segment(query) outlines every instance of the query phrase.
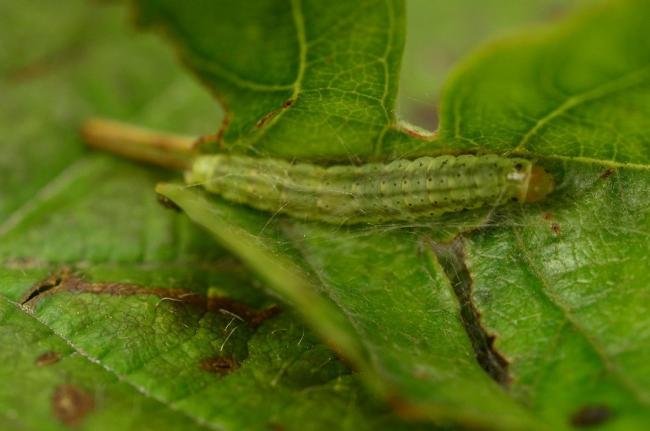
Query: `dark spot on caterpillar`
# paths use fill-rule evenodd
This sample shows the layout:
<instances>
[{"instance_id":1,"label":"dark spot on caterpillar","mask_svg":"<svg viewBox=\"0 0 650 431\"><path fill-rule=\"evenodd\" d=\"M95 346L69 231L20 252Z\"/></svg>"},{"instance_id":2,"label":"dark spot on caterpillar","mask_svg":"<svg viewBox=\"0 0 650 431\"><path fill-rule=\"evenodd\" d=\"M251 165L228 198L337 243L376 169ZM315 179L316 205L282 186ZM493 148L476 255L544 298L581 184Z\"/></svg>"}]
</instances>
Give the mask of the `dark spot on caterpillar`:
<instances>
[{"instance_id":1,"label":"dark spot on caterpillar","mask_svg":"<svg viewBox=\"0 0 650 431\"><path fill-rule=\"evenodd\" d=\"M600 174L599 178L602 180L604 180L608 178L613 175L616 171L614 168L608 168Z\"/></svg>"},{"instance_id":2,"label":"dark spot on caterpillar","mask_svg":"<svg viewBox=\"0 0 650 431\"><path fill-rule=\"evenodd\" d=\"M55 363L59 361L60 357L58 353L53 351L47 351L38 356L35 361L35 365L39 366L40 367L50 365Z\"/></svg>"},{"instance_id":3,"label":"dark spot on caterpillar","mask_svg":"<svg viewBox=\"0 0 650 431\"><path fill-rule=\"evenodd\" d=\"M610 408L604 405L588 405L590 406L585 406L576 411L570 418L570 423L572 426L581 428L586 427L590 427L602 424L611 418L613 414Z\"/></svg>"},{"instance_id":4,"label":"dark spot on caterpillar","mask_svg":"<svg viewBox=\"0 0 650 431\"><path fill-rule=\"evenodd\" d=\"M51 404L53 413L56 418L65 425L72 427L80 425L84 418L94 409L95 405L93 397L85 390L77 386L70 384L62 384L56 387L51 399Z\"/></svg>"},{"instance_id":5,"label":"dark spot on caterpillar","mask_svg":"<svg viewBox=\"0 0 650 431\"><path fill-rule=\"evenodd\" d=\"M225 356L217 356L203 359L200 363L200 368L205 371L223 376L228 374L234 371L239 368L239 364L233 357Z\"/></svg>"},{"instance_id":6,"label":"dark spot on caterpillar","mask_svg":"<svg viewBox=\"0 0 650 431\"><path fill-rule=\"evenodd\" d=\"M283 103L282 107L286 109L287 108L291 107L293 105L294 101L293 99L288 99Z\"/></svg>"},{"instance_id":7,"label":"dark spot on caterpillar","mask_svg":"<svg viewBox=\"0 0 650 431\"><path fill-rule=\"evenodd\" d=\"M173 210L177 212L181 212L182 211L180 207L170 199L167 197L161 194L157 194L156 196L158 203L162 205L165 208Z\"/></svg>"},{"instance_id":8,"label":"dark spot on caterpillar","mask_svg":"<svg viewBox=\"0 0 650 431\"><path fill-rule=\"evenodd\" d=\"M553 215L551 212L546 212L542 214L542 217L543 219L548 221L553 219L554 216Z\"/></svg>"},{"instance_id":9,"label":"dark spot on caterpillar","mask_svg":"<svg viewBox=\"0 0 650 431\"><path fill-rule=\"evenodd\" d=\"M561 228L559 224L555 222L554 222L552 223L551 224L551 231L557 236L559 236L561 232Z\"/></svg>"},{"instance_id":10,"label":"dark spot on caterpillar","mask_svg":"<svg viewBox=\"0 0 650 431\"><path fill-rule=\"evenodd\" d=\"M523 165L521 163L517 163L515 164L515 168L517 171L521 171L523 169Z\"/></svg>"}]
</instances>

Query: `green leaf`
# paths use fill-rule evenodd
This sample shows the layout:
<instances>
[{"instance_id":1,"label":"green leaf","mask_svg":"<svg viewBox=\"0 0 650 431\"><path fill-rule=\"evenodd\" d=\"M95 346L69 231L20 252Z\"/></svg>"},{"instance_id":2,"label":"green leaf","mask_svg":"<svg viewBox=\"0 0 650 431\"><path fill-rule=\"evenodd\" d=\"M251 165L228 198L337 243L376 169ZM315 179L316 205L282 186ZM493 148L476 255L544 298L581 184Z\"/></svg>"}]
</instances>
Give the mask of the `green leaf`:
<instances>
[{"instance_id":1,"label":"green leaf","mask_svg":"<svg viewBox=\"0 0 650 431\"><path fill-rule=\"evenodd\" d=\"M456 147L512 153L563 160L576 160L610 166L631 163L644 170L650 156L646 149L647 135L644 121L650 112L647 102L650 71L650 41L642 36L650 11L648 2L623 0L586 12L558 28L532 34L527 38L506 40L473 57L457 70L443 96L440 132L441 139L453 141Z\"/></svg>"},{"instance_id":2,"label":"green leaf","mask_svg":"<svg viewBox=\"0 0 650 431\"><path fill-rule=\"evenodd\" d=\"M440 135L456 141L459 146L527 154L554 165L561 182L555 197L537 211L513 213L504 227L466 240L466 257L475 284L476 300L486 326L499 335L495 346L512 361L513 395L543 412L558 427L569 419L578 424L589 410L611 417L615 429L640 429L649 421L649 351L646 333L648 309L646 298L650 282L645 256L649 247L648 154L650 90L650 45L644 35L650 12L647 1L619 1L588 12L559 28L521 40L508 40L469 60L450 83L442 103L448 115L443 118Z\"/></svg>"},{"instance_id":3,"label":"green leaf","mask_svg":"<svg viewBox=\"0 0 650 431\"><path fill-rule=\"evenodd\" d=\"M305 316L312 326L358 368L368 384L407 416L499 428L549 427L554 430L605 422L613 429L641 428L648 421L647 370L646 307L641 299L649 283L643 272L648 222L647 179L649 48L645 32L650 11L645 1L621 0L594 8L557 26L500 42L482 50L456 70L442 97L440 130L434 140L416 131L404 135L393 121L378 153L387 156L448 151L492 152L523 155L538 160L556 175L558 190L547 202L494 213L481 231L466 234L451 245L433 242L427 226L398 229L393 227L335 228L262 215L176 186L162 186L158 190L176 202L263 277ZM195 31L205 41L220 39L209 28L170 18L193 13L192 8L160 2L140 2L148 22L164 28L181 47L181 57L206 79L188 57ZM300 139L316 143L285 151L286 135L264 134L263 154L303 157L339 157L344 153L336 140L321 140L309 133L319 125L304 116L302 124L286 122ZM347 155L365 158L378 154L374 132L358 128L365 133L349 137ZM301 13L305 29L329 19L327 7L312 15ZM238 146L257 146L258 131L237 131ZM354 33L355 27L328 34L332 48ZM237 50L210 49L210 57L252 48L245 38ZM291 34L282 40L269 40L269 46L288 47ZM258 17L246 22L249 27L265 28ZM287 117L274 116L273 128L281 127ZM500 389L477 363L506 386ZM291 271L290 289L279 279ZM257 54L270 62L274 49ZM384 81L361 75L359 83ZM233 107L232 116L245 115L242 108ZM232 145L227 129L222 145ZM221 88L218 80L208 83Z\"/></svg>"},{"instance_id":4,"label":"green leaf","mask_svg":"<svg viewBox=\"0 0 650 431\"><path fill-rule=\"evenodd\" d=\"M65 425L86 423L87 429L114 429L118 427L125 429L203 429L199 425L191 421L181 413L169 409L153 398L143 396L132 386L117 379L115 374L90 361L49 329L4 298L0 300L0 339L5 347L0 352L0 357L4 365L0 368L0 376L3 382L0 392L0 423L4 429L65 429ZM63 405L66 394L78 394L68 415ZM54 419L50 414L50 405L54 413ZM125 410L133 413L125 416ZM21 346L19 349L6 346ZM64 423L57 423L58 418Z\"/></svg>"},{"instance_id":5,"label":"green leaf","mask_svg":"<svg viewBox=\"0 0 650 431\"><path fill-rule=\"evenodd\" d=\"M142 0L139 20L168 32L183 59L227 104L230 125L211 141L213 148L313 159L367 159L449 151L518 152L538 160L557 175L558 190L545 204L505 210L470 222L456 216L421 226L340 228L301 223L244 209L178 186L161 186L158 190L174 199L299 311L325 341L358 368L364 383L406 417L501 429L566 428L606 421L609 429L642 429L648 421L646 316L647 184L648 45L644 26L650 14L643 1L615 0L555 28L502 42L480 52L457 70L444 92L437 140L398 123L392 113L402 40L401 3L371 1L334 5L307 1L236 8L214 2L197 5ZM3 337L7 337L7 356L42 362L41 352L52 350L70 356L41 370L24 368L39 396L25 420L31 428L56 427L77 416L89 430L125 404L141 406L133 417L133 429L144 423L155 405L168 427L255 428L286 426L338 427L344 414L348 428L392 428L404 426L372 403L330 353L307 335L289 315L277 316L257 328L186 303L188 298L230 298L254 311L270 306L270 299L248 288L249 278L225 269L233 263L177 215L162 214L147 192L163 174L83 153L73 131L84 115L102 114L197 134L211 132L213 104L188 79L178 76L168 57L149 39L133 47L113 18L97 21L99 13L71 2L71 8L54 7L51 19L62 26L0 25L1 29L27 28L44 32L34 53L13 42L1 90L8 101L0 118L6 144L2 165L0 242ZM8 359L2 373L13 379L0 395L3 425L14 427L31 397L28 391L13 391L22 382ZM49 419L55 393L76 394L77 407L54 422ZM478 223L487 225L448 244L439 241ZM21 6L6 4L0 16L11 23ZM234 373L210 380L205 371L231 368L241 365ZM21 347L14 335L48 342ZM17 304L30 297L33 316ZM86 52L80 59L65 53ZM203 394L196 387L210 381ZM86 49L69 48L72 40Z\"/></svg>"},{"instance_id":6,"label":"green leaf","mask_svg":"<svg viewBox=\"0 0 650 431\"><path fill-rule=\"evenodd\" d=\"M83 430L326 429L410 429L365 392L357 377L286 308L278 316L276 300L263 292L242 266L179 214L165 210L155 201L154 184L170 174L88 152L76 134L86 116L101 114L174 130L206 133L218 119L213 100L176 66L168 51L152 37L136 37L127 30L125 9L71 0L55 4L31 2L0 3L0 38L3 42L0 117L2 135L0 198L0 376L0 429L52 430L77 429ZM34 23L36 9L48 17L41 26ZM34 50L24 48L23 33Z\"/></svg>"},{"instance_id":7,"label":"green leaf","mask_svg":"<svg viewBox=\"0 0 650 431\"><path fill-rule=\"evenodd\" d=\"M602 167L578 164L567 168L564 192L541 212L514 216L510 226L472 238L466 244L466 258L473 277L476 301L486 326L497 335L496 348L511 361L512 387L513 395L544 413L557 428L566 423L568 418L576 422L585 409L598 409L612 417L611 424L614 429L642 429L650 419L648 384L650 380L648 337L648 288L650 280L647 274L648 227L650 223L650 204L647 197L648 173L624 168L608 177Z\"/></svg>"},{"instance_id":8,"label":"green leaf","mask_svg":"<svg viewBox=\"0 0 650 431\"><path fill-rule=\"evenodd\" d=\"M211 2L200 5L184 5L172 0L136 1L139 21L143 25L161 29L174 40L181 58L219 98L228 112L219 134L219 146L277 156L309 158L330 158L366 157L382 154L387 132L395 126L394 105L397 89L397 79L404 38L404 6L400 0L372 0L323 3L315 1L256 2L245 7L229 2Z\"/></svg>"},{"instance_id":9,"label":"green leaf","mask_svg":"<svg viewBox=\"0 0 650 431\"><path fill-rule=\"evenodd\" d=\"M398 112L401 117L419 126L434 130L438 125L438 105L441 89L447 76L458 61L461 61L466 54L486 41L512 34L518 29L555 21L570 13L580 5L597 3L597 0L530 0L519 2L507 0L457 0L452 2L444 0L409 0L407 6L408 35L404 54L398 102Z\"/></svg>"},{"instance_id":10,"label":"green leaf","mask_svg":"<svg viewBox=\"0 0 650 431\"><path fill-rule=\"evenodd\" d=\"M459 316L459 307L450 285L432 253L419 251L430 242L422 232L411 238L400 232L383 233L373 230L366 232L339 229L333 237L331 228L310 224L282 223L270 230L265 216L254 217L182 186L160 185L157 190L180 206L190 218L210 231L223 244L259 273L288 302L299 310L316 331L359 369L368 386L387 399L406 417L471 424L490 424L501 429L534 428L525 413L479 367ZM253 238L247 231L265 233ZM293 262L301 262L304 270L299 270ZM323 296L315 295L319 290Z\"/></svg>"}]
</instances>

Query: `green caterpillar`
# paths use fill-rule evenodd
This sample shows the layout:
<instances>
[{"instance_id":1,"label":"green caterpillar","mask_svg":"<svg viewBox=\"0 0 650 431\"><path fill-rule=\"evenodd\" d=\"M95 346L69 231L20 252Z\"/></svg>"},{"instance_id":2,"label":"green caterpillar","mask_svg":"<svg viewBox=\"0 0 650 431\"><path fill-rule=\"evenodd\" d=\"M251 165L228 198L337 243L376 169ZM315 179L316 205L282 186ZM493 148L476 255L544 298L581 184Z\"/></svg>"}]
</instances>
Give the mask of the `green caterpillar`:
<instances>
[{"instance_id":1,"label":"green caterpillar","mask_svg":"<svg viewBox=\"0 0 650 431\"><path fill-rule=\"evenodd\" d=\"M370 163L358 166L340 165L325 167L303 163L293 164L284 160L221 154L198 156L185 176L188 184L201 184L207 191L220 195L227 200L265 211L286 214L293 217L335 224L349 224L399 222L411 221L466 209L501 205L509 201L534 202L542 199L554 189L554 182L552 176L529 160L491 155L475 156L471 155L424 157L413 160L397 160L387 163Z\"/></svg>"}]
</instances>

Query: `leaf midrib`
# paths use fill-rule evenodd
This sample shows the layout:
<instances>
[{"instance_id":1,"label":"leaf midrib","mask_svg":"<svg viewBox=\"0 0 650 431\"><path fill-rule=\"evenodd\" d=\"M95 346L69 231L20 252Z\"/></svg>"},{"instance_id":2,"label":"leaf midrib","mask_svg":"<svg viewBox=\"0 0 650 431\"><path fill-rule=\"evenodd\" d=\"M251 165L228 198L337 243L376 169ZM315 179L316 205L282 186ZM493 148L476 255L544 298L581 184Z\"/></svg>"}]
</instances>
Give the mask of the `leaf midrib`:
<instances>
[{"instance_id":1,"label":"leaf midrib","mask_svg":"<svg viewBox=\"0 0 650 431\"><path fill-rule=\"evenodd\" d=\"M650 164L642 163L637 163L619 162L610 160L579 156L548 155L533 153L525 151L514 153L512 155L541 160L559 161L576 163L580 164L601 166L611 168L620 168L639 171L645 171L650 170Z\"/></svg>"},{"instance_id":2,"label":"leaf midrib","mask_svg":"<svg viewBox=\"0 0 650 431\"><path fill-rule=\"evenodd\" d=\"M294 24L298 46L298 69L296 77L291 87L292 93L289 100L295 103L301 91L306 68L308 48L307 40L305 30L305 19L302 10L301 0L291 0L291 7L292 17ZM277 114L266 123L265 127L260 128L253 138L248 143L247 145L251 150L257 143L283 116L287 109L280 109Z\"/></svg>"}]
</instances>

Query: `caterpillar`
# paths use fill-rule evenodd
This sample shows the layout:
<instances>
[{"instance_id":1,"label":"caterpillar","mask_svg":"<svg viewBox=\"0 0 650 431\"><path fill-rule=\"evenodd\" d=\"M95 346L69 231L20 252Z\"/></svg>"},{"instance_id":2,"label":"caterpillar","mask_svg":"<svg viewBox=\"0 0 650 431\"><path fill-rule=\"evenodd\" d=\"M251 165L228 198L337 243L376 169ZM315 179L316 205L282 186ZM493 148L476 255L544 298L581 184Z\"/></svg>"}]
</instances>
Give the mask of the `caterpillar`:
<instances>
[{"instance_id":1,"label":"caterpillar","mask_svg":"<svg viewBox=\"0 0 650 431\"><path fill-rule=\"evenodd\" d=\"M349 224L403 222L469 209L502 205L512 200L522 202L537 202L554 190L554 178L547 172L527 159L506 157L495 155L473 155L422 157L412 160L400 159L385 163L369 163L362 165L338 165L327 167L304 163L292 163L286 160L225 154L197 155L194 149L195 142L193 138L162 133L106 119L88 119L81 130L88 145L120 154L130 158L172 168L186 170L186 183L202 185L207 191L221 195L224 199L265 211L285 214L298 218L336 224Z\"/></svg>"},{"instance_id":2,"label":"caterpillar","mask_svg":"<svg viewBox=\"0 0 650 431\"><path fill-rule=\"evenodd\" d=\"M256 158L240 155L217 154L198 156L186 174L186 183L200 184L208 191L219 195L227 200L260 210L288 215L297 218L335 224L349 224L405 222L468 209L501 205L510 201L537 202L553 191L555 182L550 174L527 159L502 157L497 155L472 155L423 157L412 160L400 159L385 163L370 163L362 165L338 165L327 167L304 163L295 164L281 159Z\"/></svg>"}]
</instances>

